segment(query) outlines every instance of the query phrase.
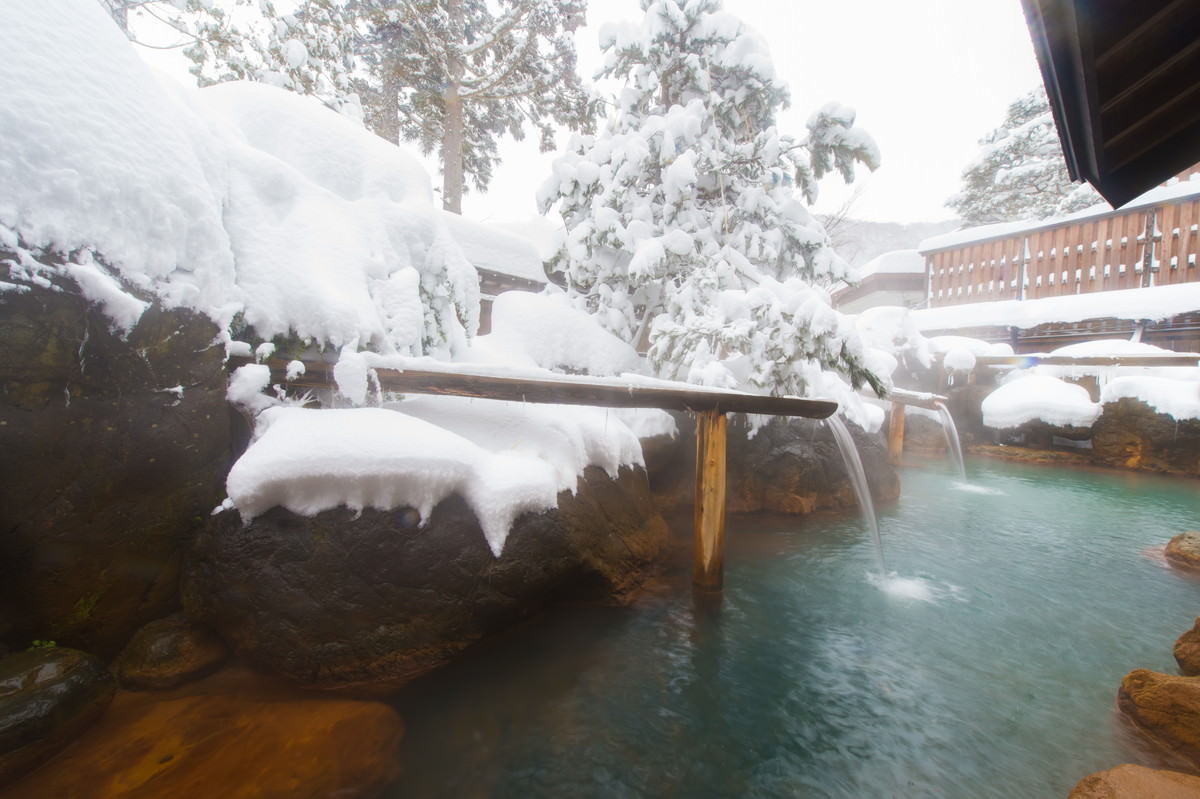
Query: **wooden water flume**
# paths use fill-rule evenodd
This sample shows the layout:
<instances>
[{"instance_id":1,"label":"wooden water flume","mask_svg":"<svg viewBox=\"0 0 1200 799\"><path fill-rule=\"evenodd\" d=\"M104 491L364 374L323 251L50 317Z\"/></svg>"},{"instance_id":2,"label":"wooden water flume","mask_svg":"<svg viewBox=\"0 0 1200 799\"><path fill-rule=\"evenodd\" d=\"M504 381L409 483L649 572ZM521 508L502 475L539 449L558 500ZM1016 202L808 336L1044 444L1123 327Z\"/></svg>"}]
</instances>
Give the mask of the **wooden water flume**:
<instances>
[{"instance_id":1,"label":"wooden water flume","mask_svg":"<svg viewBox=\"0 0 1200 799\"><path fill-rule=\"evenodd\" d=\"M604 379L557 375L552 378L501 375L493 372L477 371L455 364L455 369L371 367L375 379L382 390L401 393L417 393L548 404L572 404L632 408L655 408L696 413L697 479L694 516L693 584L697 590L713 592L722 590L725 525L726 413L747 413L823 419L838 411L836 402L794 397L776 397L717 390L663 381L636 382L617 378ZM273 383L297 389L336 389L332 364L322 361L304 362L305 374L287 380L287 360L269 359ZM247 362L231 362L231 367Z\"/></svg>"}]
</instances>

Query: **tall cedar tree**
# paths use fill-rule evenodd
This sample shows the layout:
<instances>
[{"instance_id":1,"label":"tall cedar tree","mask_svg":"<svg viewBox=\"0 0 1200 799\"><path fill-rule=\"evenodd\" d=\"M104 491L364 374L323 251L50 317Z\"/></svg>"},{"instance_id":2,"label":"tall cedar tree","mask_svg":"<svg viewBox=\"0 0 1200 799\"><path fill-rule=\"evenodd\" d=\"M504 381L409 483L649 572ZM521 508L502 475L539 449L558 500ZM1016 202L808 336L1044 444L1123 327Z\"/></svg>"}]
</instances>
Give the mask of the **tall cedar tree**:
<instances>
[{"instance_id":1,"label":"tall cedar tree","mask_svg":"<svg viewBox=\"0 0 1200 799\"><path fill-rule=\"evenodd\" d=\"M240 79L263 81L317 97L328 106L366 121L374 132L392 141L417 141L426 153L438 152L443 164L443 207L459 213L467 178L477 189L486 190L499 159L497 141L504 133L521 140L531 125L538 131L542 150L553 149L556 127L590 131L595 111L576 71L573 32L584 23L585 0L303 0L292 13L280 13L269 0L216 3L204 0L168 3L163 0L99 0L123 23L129 8L140 8L179 30L190 42L186 52L201 85Z\"/></svg>"},{"instance_id":2,"label":"tall cedar tree","mask_svg":"<svg viewBox=\"0 0 1200 799\"><path fill-rule=\"evenodd\" d=\"M506 133L521 141L529 125L538 131L542 151L553 150L555 129L591 130L594 110L577 73L573 34L584 22L585 0L364 0L361 10L370 27L364 56L369 66L371 118L378 132L388 135L394 130L402 138L419 142L426 153L437 151L442 159L444 208L459 214L467 176L480 191L486 189L498 160L497 140Z\"/></svg>"},{"instance_id":3,"label":"tall cedar tree","mask_svg":"<svg viewBox=\"0 0 1200 799\"><path fill-rule=\"evenodd\" d=\"M597 136L576 136L568 153L558 159L539 197L544 211L558 207L568 234L555 263L576 303L596 314L604 326L633 345L648 346L649 360L659 376L730 387L748 387L782 394L829 393L829 372L841 372L856 386L868 381L879 392L884 384L864 366L862 348L847 319L831 309L827 292L811 284L821 277L844 277L848 267L833 251L823 228L803 204L815 200L818 180L832 170L852 182L856 162L875 169L879 155L870 137L853 127L854 111L831 103L810 116L806 137L783 136L775 127L776 112L787 106L787 91L777 83L765 44L714 0L642 0L643 22L602 31L606 60L601 77L624 79L624 87L612 101L615 109Z\"/></svg>"},{"instance_id":4,"label":"tall cedar tree","mask_svg":"<svg viewBox=\"0 0 1200 799\"><path fill-rule=\"evenodd\" d=\"M1103 199L1087 184L1075 184L1070 179L1045 90L1040 87L1012 102L1002 125L980 140L981 149L975 158L962 172L962 190L947 201L946 205L955 210L967 226L1028 219L1042 219L1069 213L1102 203Z\"/></svg>"}]
</instances>

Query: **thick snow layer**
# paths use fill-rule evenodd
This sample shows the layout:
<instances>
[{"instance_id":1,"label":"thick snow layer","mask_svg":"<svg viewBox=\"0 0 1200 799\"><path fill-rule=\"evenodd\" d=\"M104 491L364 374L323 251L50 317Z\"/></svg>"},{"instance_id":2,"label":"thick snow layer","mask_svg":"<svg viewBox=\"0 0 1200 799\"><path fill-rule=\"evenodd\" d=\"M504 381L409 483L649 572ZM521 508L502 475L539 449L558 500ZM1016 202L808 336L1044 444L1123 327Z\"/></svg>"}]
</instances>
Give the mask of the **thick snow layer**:
<instances>
[{"instance_id":1,"label":"thick snow layer","mask_svg":"<svg viewBox=\"0 0 1200 799\"><path fill-rule=\"evenodd\" d=\"M543 260L537 244L529 238L454 214L446 212L443 220L467 259L474 267L543 284L547 283Z\"/></svg>"},{"instance_id":2,"label":"thick snow layer","mask_svg":"<svg viewBox=\"0 0 1200 799\"><path fill-rule=\"evenodd\" d=\"M998 388L982 401L983 422L986 426L998 429L1014 428L1032 420L1041 420L1053 426L1090 427L1102 411L1100 404L1091 401L1086 388L1045 375L1025 374L1016 377Z\"/></svg>"},{"instance_id":3,"label":"thick snow layer","mask_svg":"<svg viewBox=\"0 0 1200 799\"><path fill-rule=\"evenodd\" d=\"M975 356L1005 356L1013 354L1012 346L1007 343L993 343L969 337L945 335L931 337L927 339L930 352L936 354L944 354L957 349L965 350Z\"/></svg>"},{"instance_id":4,"label":"thick snow layer","mask_svg":"<svg viewBox=\"0 0 1200 799\"><path fill-rule=\"evenodd\" d=\"M157 284L158 289L178 300L220 306L236 298L232 251L222 218L222 184L227 178L227 166L210 127L157 81L98 3L82 0L51 4L33 0L11 0L3 5L0 39L0 188L0 222L21 234L28 244L64 251L94 248L136 282Z\"/></svg>"},{"instance_id":5,"label":"thick snow layer","mask_svg":"<svg viewBox=\"0 0 1200 799\"><path fill-rule=\"evenodd\" d=\"M1045 220L1023 220L972 227L923 239L918 245L918 250L923 253L960 246L974 242L1014 235L1027 231L1039 230L1069 221L1085 220L1113 213L1113 209L1104 202L1090 208ZM1200 176L1192 175L1187 181L1172 181L1169 185L1154 187L1120 208L1123 212L1184 198L1200 195Z\"/></svg>"},{"instance_id":6,"label":"thick snow layer","mask_svg":"<svg viewBox=\"0 0 1200 799\"><path fill-rule=\"evenodd\" d=\"M969 349L965 347L953 347L945 352L943 363L944 368L951 371L966 372L971 372L975 367L977 360L976 355Z\"/></svg>"},{"instance_id":7,"label":"thick snow layer","mask_svg":"<svg viewBox=\"0 0 1200 799\"><path fill-rule=\"evenodd\" d=\"M503 293L496 298L492 310L492 333L486 337L491 345L500 347L507 351L526 355L542 368L594 375L612 375L643 370L640 358L631 346L602 328L593 317L573 307L566 295L554 287L540 294L514 291Z\"/></svg>"},{"instance_id":8,"label":"thick snow layer","mask_svg":"<svg viewBox=\"0 0 1200 799\"><path fill-rule=\"evenodd\" d=\"M932 331L994 327L1014 327L1026 329L1053 322L1069 323L1101 318L1163 320L1179 314L1200 310L1200 283L1184 283L1145 288L1043 298L1032 300L1010 300L914 310L913 317L919 331Z\"/></svg>"},{"instance_id":9,"label":"thick snow layer","mask_svg":"<svg viewBox=\"0 0 1200 799\"><path fill-rule=\"evenodd\" d=\"M859 280L873 274L923 274L925 270L925 259L916 249L904 249L883 253L859 268L855 277Z\"/></svg>"},{"instance_id":10,"label":"thick snow layer","mask_svg":"<svg viewBox=\"0 0 1200 799\"><path fill-rule=\"evenodd\" d=\"M1126 397L1140 400L1161 413L1172 417L1176 420L1200 419L1200 380L1179 380L1161 377L1143 377L1118 377L1110 381L1101 391L1101 403L1110 403Z\"/></svg>"},{"instance_id":11,"label":"thick snow layer","mask_svg":"<svg viewBox=\"0 0 1200 799\"><path fill-rule=\"evenodd\" d=\"M899 355L912 355L922 366L930 366L931 354L927 339L918 332L910 309L900 306L876 306L864 310L854 317L855 327L865 347L883 350Z\"/></svg>"},{"instance_id":12,"label":"thick snow layer","mask_svg":"<svg viewBox=\"0 0 1200 799\"><path fill-rule=\"evenodd\" d=\"M1036 373L1071 379L1089 376L1097 378L1102 388L1110 380L1120 377L1160 377L1178 380L1200 380L1200 369L1196 366L1123 366L1081 364L1063 365L1048 365L1040 364L1030 369ZM1080 358L1094 356L1106 357L1115 356L1172 356L1191 355L1200 363L1200 353L1183 353L1165 349L1150 344L1122 339L1102 339L1065 346L1052 351L1049 355Z\"/></svg>"},{"instance_id":13,"label":"thick snow layer","mask_svg":"<svg viewBox=\"0 0 1200 799\"><path fill-rule=\"evenodd\" d=\"M88 0L64 0L54 5L31 0L5 2L0 33L0 225L17 232L29 248L94 252L115 270L111 281L155 294L169 304L198 308L224 325L240 312L262 338L293 335L338 347L353 341L384 351L420 353L429 345L448 353L464 345L466 337L457 315L470 327L477 312L478 278L433 205L429 178L416 159L312 100L260 84L233 83L194 91L157 79L99 5ZM108 274L98 266L75 275L112 300L116 295L98 279ZM99 299L119 327L127 326L135 308Z\"/></svg>"},{"instance_id":14,"label":"thick snow layer","mask_svg":"<svg viewBox=\"0 0 1200 799\"><path fill-rule=\"evenodd\" d=\"M288 407L269 408L258 416L254 441L230 471L227 482L228 497L244 518L250 519L277 505L306 516L345 505L351 509L414 507L425 521L438 503L453 493L461 495L475 512L493 554L500 556L512 522L521 513L555 508L559 491L574 490L578 474L589 464L601 465L613 477L621 465L642 463L638 439L619 419L601 409L552 407L441 397L408 399L389 408L311 409Z\"/></svg>"}]
</instances>

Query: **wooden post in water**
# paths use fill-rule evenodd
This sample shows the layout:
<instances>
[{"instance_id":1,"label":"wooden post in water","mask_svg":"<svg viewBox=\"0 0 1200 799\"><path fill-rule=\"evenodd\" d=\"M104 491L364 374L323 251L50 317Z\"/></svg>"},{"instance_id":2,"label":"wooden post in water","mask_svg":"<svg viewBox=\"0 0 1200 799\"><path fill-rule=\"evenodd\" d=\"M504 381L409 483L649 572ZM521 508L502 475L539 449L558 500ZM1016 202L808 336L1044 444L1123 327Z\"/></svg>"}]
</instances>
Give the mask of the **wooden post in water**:
<instances>
[{"instance_id":1,"label":"wooden post in water","mask_svg":"<svg viewBox=\"0 0 1200 799\"><path fill-rule=\"evenodd\" d=\"M694 513L693 587L697 589L716 592L722 590L725 523L726 461L726 417L719 407L697 412L696 425L697 480Z\"/></svg>"},{"instance_id":2,"label":"wooden post in water","mask_svg":"<svg viewBox=\"0 0 1200 799\"><path fill-rule=\"evenodd\" d=\"M892 465L899 465L902 457L906 410L905 405L899 402L892 402L890 411L888 433L888 444L889 460Z\"/></svg>"}]
</instances>

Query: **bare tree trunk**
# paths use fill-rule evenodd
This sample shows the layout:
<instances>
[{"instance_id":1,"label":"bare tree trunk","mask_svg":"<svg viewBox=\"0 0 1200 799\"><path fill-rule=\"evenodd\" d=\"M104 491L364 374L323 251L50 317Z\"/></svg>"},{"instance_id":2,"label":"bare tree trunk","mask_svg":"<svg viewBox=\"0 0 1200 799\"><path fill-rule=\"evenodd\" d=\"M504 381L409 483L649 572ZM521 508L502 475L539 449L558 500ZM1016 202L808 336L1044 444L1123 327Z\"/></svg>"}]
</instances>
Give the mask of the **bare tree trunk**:
<instances>
[{"instance_id":1,"label":"bare tree trunk","mask_svg":"<svg viewBox=\"0 0 1200 799\"><path fill-rule=\"evenodd\" d=\"M445 116L442 143L443 179L443 209L461 215L461 209L464 181L463 145L464 137L464 122L463 111L457 85L452 84L446 88L445 107Z\"/></svg>"},{"instance_id":2,"label":"bare tree trunk","mask_svg":"<svg viewBox=\"0 0 1200 799\"><path fill-rule=\"evenodd\" d=\"M448 84L444 93L445 113L442 141L443 193L443 209L460 215L464 183L464 160L463 155L465 120L459 91L465 68L461 58L452 50L448 65ZM448 9L452 31L461 29L463 20L460 0L449 0Z\"/></svg>"}]
</instances>

